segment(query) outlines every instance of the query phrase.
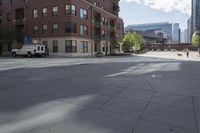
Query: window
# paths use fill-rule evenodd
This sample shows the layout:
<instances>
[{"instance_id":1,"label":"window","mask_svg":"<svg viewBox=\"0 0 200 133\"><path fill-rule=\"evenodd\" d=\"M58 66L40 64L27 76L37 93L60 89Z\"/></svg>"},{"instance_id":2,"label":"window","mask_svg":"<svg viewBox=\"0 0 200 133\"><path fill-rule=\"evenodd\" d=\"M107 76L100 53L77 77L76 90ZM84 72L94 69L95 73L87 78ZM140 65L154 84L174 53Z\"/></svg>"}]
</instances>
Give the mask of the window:
<instances>
[{"instance_id":1,"label":"window","mask_svg":"<svg viewBox=\"0 0 200 133\"><path fill-rule=\"evenodd\" d=\"M94 51L97 52L98 48L98 44L96 43L95 42Z\"/></svg>"},{"instance_id":2,"label":"window","mask_svg":"<svg viewBox=\"0 0 200 133\"><path fill-rule=\"evenodd\" d=\"M12 5L16 3L16 0L10 0L11 4Z\"/></svg>"},{"instance_id":3,"label":"window","mask_svg":"<svg viewBox=\"0 0 200 133\"><path fill-rule=\"evenodd\" d=\"M82 41L81 43L82 51L83 53L87 53L88 51L88 42L86 41Z\"/></svg>"},{"instance_id":4,"label":"window","mask_svg":"<svg viewBox=\"0 0 200 133\"><path fill-rule=\"evenodd\" d=\"M46 46L47 46L48 42L47 41L43 41L42 44Z\"/></svg>"},{"instance_id":5,"label":"window","mask_svg":"<svg viewBox=\"0 0 200 133\"><path fill-rule=\"evenodd\" d=\"M11 22L11 13L7 13L7 21L10 22Z\"/></svg>"},{"instance_id":6,"label":"window","mask_svg":"<svg viewBox=\"0 0 200 133\"><path fill-rule=\"evenodd\" d=\"M3 11L2 13L2 9L0 9L0 17L2 17Z\"/></svg>"},{"instance_id":7,"label":"window","mask_svg":"<svg viewBox=\"0 0 200 133\"><path fill-rule=\"evenodd\" d=\"M33 26L33 34L36 34L38 31L38 26L34 25L36 26Z\"/></svg>"},{"instance_id":8,"label":"window","mask_svg":"<svg viewBox=\"0 0 200 133\"><path fill-rule=\"evenodd\" d=\"M33 18L37 18L38 16L38 10L34 9L33 12Z\"/></svg>"},{"instance_id":9,"label":"window","mask_svg":"<svg viewBox=\"0 0 200 133\"><path fill-rule=\"evenodd\" d=\"M3 4L2 0L0 0L0 6L4 5Z\"/></svg>"},{"instance_id":10,"label":"window","mask_svg":"<svg viewBox=\"0 0 200 133\"><path fill-rule=\"evenodd\" d=\"M87 10L81 9L80 10L80 17L83 19L87 19L88 17L88 15Z\"/></svg>"},{"instance_id":11,"label":"window","mask_svg":"<svg viewBox=\"0 0 200 133\"><path fill-rule=\"evenodd\" d=\"M83 25L80 25L80 34L83 35L88 35L88 27Z\"/></svg>"},{"instance_id":12,"label":"window","mask_svg":"<svg viewBox=\"0 0 200 133\"><path fill-rule=\"evenodd\" d=\"M105 25L108 26L108 20L109 19L105 18Z\"/></svg>"},{"instance_id":13,"label":"window","mask_svg":"<svg viewBox=\"0 0 200 133\"><path fill-rule=\"evenodd\" d=\"M48 25L43 25L42 30L43 35L45 33L47 33L48 29Z\"/></svg>"},{"instance_id":14,"label":"window","mask_svg":"<svg viewBox=\"0 0 200 133\"><path fill-rule=\"evenodd\" d=\"M56 6L54 7L52 7L52 16L56 16L58 13L58 7Z\"/></svg>"},{"instance_id":15,"label":"window","mask_svg":"<svg viewBox=\"0 0 200 133\"><path fill-rule=\"evenodd\" d=\"M123 29L123 27L122 29L123 25L119 23L117 25L117 29L121 29L119 30Z\"/></svg>"},{"instance_id":16,"label":"window","mask_svg":"<svg viewBox=\"0 0 200 133\"><path fill-rule=\"evenodd\" d=\"M102 37L106 37L105 30L102 30Z\"/></svg>"},{"instance_id":17,"label":"window","mask_svg":"<svg viewBox=\"0 0 200 133\"><path fill-rule=\"evenodd\" d=\"M103 52L105 52L105 44L104 42L102 49Z\"/></svg>"},{"instance_id":18,"label":"window","mask_svg":"<svg viewBox=\"0 0 200 133\"><path fill-rule=\"evenodd\" d=\"M66 15L74 15L75 17L76 13L76 6L74 5L66 5L65 8Z\"/></svg>"},{"instance_id":19,"label":"window","mask_svg":"<svg viewBox=\"0 0 200 133\"><path fill-rule=\"evenodd\" d=\"M47 8L43 8L42 11L42 16L45 17L47 16Z\"/></svg>"},{"instance_id":20,"label":"window","mask_svg":"<svg viewBox=\"0 0 200 133\"><path fill-rule=\"evenodd\" d=\"M77 24L72 22L69 22L65 23L65 33L77 33Z\"/></svg>"},{"instance_id":21,"label":"window","mask_svg":"<svg viewBox=\"0 0 200 133\"><path fill-rule=\"evenodd\" d=\"M53 53L58 53L58 41L57 40L53 40L52 45L53 43Z\"/></svg>"},{"instance_id":22,"label":"window","mask_svg":"<svg viewBox=\"0 0 200 133\"><path fill-rule=\"evenodd\" d=\"M103 25L109 26L108 25L108 19L104 17L102 17L102 21Z\"/></svg>"},{"instance_id":23,"label":"window","mask_svg":"<svg viewBox=\"0 0 200 133\"><path fill-rule=\"evenodd\" d=\"M66 40L65 43L65 52L68 53L76 53L77 51L77 41L73 40Z\"/></svg>"},{"instance_id":24,"label":"window","mask_svg":"<svg viewBox=\"0 0 200 133\"><path fill-rule=\"evenodd\" d=\"M52 33L57 33L58 31L58 24L53 24L52 29Z\"/></svg>"},{"instance_id":25,"label":"window","mask_svg":"<svg viewBox=\"0 0 200 133\"><path fill-rule=\"evenodd\" d=\"M103 18L102 16L102 22L106 21L105 20L104 16Z\"/></svg>"}]
</instances>

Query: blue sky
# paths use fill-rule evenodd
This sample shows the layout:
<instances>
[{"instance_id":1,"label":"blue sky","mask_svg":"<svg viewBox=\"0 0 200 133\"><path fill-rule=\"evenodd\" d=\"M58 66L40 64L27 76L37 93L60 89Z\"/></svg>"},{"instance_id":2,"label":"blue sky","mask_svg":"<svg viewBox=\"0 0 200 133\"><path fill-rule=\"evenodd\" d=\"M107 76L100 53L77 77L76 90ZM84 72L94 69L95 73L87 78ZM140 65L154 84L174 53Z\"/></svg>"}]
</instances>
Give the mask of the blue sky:
<instances>
[{"instance_id":1,"label":"blue sky","mask_svg":"<svg viewBox=\"0 0 200 133\"><path fill-rule=\"evenodd\" d=\"M121 16L124 20L125 25L145 23L158 22L166 22L166 21L174 23L176 22L181 24L181 29L185 29L187 26L187 19L189 18L190 14L190 0L122 0L120 2L121 9L120 12L120 18Z\"/></svg>"}]
</instances>

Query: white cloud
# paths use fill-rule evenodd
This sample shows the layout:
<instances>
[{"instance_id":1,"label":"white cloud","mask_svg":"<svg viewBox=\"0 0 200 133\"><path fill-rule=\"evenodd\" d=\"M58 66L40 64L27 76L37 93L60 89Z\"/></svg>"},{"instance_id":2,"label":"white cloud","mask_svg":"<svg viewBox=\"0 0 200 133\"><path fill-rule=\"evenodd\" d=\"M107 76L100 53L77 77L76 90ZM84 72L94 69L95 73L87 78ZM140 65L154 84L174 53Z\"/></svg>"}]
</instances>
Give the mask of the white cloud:
<instances>
[{"instance_id":1,"label":"white cloud","mask_svg":"<svg viewBox=\"0 0 200 133\"><path fill-rule=\"evenodd\" d=\"M151 8L158 10L165 11L165 12L178 11L182 13L190 15L191 13L191 1L189 0L122 0L122 2L134 2L138 4L143 4Z\"/></svg>"},{"instance_id":2,"label":"white cloud","mask_svg":"<svg viewBox=\"0 0 200 133\"><path fill-rule=\"evenodd\" d=\"M139 4L141 3L141 0L121 0L123 1L131 3L131 2L135 2Z\"/></svg>"}]
</instances>

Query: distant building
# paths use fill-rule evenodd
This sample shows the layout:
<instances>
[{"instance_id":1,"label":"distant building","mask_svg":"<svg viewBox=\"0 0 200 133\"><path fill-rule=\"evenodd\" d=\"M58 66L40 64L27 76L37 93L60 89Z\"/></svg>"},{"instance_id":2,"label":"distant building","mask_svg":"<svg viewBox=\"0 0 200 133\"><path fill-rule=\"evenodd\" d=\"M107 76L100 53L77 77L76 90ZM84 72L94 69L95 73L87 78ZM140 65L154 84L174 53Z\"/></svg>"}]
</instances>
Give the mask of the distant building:
<instances>
[{"instance_id":1,"label":"distant building","mask_svg":"<svg viewBox=\"0 0 200 133\"><path fill-rule=\"evenodd\" d=\"M152 23L142 24L132 25L128 25L125 29L125 31L129 31L131 30L135 31L133 30L139 31L150 32L161 31L165 34L167 35L168 42L171 42L172 40L172 23L164 22L160 22L162 23Z\"/></svg>"},{"instance_id":2,"label":"distant building","mask_svg":"<svg viewBox=\"0 0 200 133\"><path fill-rule=\"evenodd\" d=\"M187 42L191 42L192 34L193 33L192 26L192 21L191 17L190 17L187 22Z\"/></svg>"},{"instance_id":3,"label":"distant building","mask_svg":"<svg viewBox=\"0 0 200 133\"><path fill-rule=\"evenodd\" d=\"M157 32L141 31L134 30L131 30L127 32L135 32L141 35L142 36L143 36L145 44L155 44L162 43L163 45L164 41L166 41L167 40L166 35L161 32L157 31Z\"/></svg>"},{"instance_id":4,"label":"distant building","mask_svg":"<svg viewBox=\"0 0 200 133\"><path fill-rule=\"evenodd\" d=\"M191 24L192 31L191 35L192 33L192 35L200 31L200 0L192 0L192 11L191 22L192 26Z\"/></svg>"},{"instance_id":5,"label":"distant building","mask_svg":"<svg viewBox=\"0 0 200 133\"><path fill-rule=\"evenodd\" d=\"M179 23L174 23L173 26L172 38L172 42L175 43L180 43L180 37L181 39L180 34L180 28Z\"/></svg>"},{"instance_id":6,"label":"distant building","mask_svg":"<svg viewBox=\"0 0 200 133\"><path fill-rule=\"evenodd\" d=\"M186 29L182 31L181 34L181 43L188 43L187 38L187 33L188 33L187 29Z\"/></svg>"}]
</instances>

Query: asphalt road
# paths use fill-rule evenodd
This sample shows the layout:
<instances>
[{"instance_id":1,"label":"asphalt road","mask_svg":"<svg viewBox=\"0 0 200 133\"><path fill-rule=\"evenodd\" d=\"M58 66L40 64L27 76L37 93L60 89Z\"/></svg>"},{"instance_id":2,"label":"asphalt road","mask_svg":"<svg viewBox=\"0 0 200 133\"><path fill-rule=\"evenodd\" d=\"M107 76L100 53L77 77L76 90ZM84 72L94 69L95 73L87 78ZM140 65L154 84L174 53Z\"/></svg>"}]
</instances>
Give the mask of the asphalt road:
<instances>
[{"instance_id":1,"label":"asphalt road","mask_svg":"<svg viewBox=\"0 0 200 133\"><path fill-rule=\"evenodd\" d=\"M166 59L139 57L121 57L119 58L104 58L100 59L90 58L86 59L82 58L72 59L62 58L30 59L24 58L14 59L0 58L0 133L199 133L200 127L200 62L182 61Z\"/></svg>"}]
</instances>

